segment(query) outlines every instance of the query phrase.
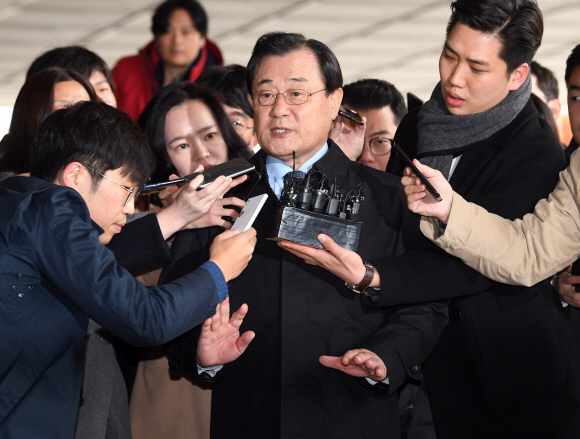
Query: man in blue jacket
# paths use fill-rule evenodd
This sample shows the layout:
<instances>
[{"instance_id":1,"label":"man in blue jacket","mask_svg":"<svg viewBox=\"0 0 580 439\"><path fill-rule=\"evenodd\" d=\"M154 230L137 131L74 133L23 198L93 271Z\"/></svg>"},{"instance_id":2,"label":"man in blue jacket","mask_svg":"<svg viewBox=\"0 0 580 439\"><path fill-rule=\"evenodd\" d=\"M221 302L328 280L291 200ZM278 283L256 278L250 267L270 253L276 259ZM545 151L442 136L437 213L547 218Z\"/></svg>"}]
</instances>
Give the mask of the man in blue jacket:
<instances>
[{"instance_id":1,"label":"man in blue jacket","mask_svg":"<svg viewBox=\"0 0 580 439\"><path fill-rule=\"evenodd\" d=\"M255 243L255 231L238 234L234 231L226 231L210 252L209 261L193 273L163 287L145 288L126 271L118 266L112 253L103 246L122 229L128 215L134 213L134 200L139 185L148 180L154 164L145 137L127 115L109 106L94 102L83 102L68 109L55 112L43 124L33 144L31 177L15 177L5 180L0 186L0 362L0 438L61 438L72 437L80 397L86 333L90 318L133 345L159 345L190 329L215 313L216 305L227 297L227 281L239 275L251 257ZM205 325L207 337L236 332L247 310L245 305L228 321L222 318L230 306L227 301L220 305L210 329L208 320ZM239 338L234 336L231 348L238 356L252 339L252 333Z\"/></svg>"}]
</instances>

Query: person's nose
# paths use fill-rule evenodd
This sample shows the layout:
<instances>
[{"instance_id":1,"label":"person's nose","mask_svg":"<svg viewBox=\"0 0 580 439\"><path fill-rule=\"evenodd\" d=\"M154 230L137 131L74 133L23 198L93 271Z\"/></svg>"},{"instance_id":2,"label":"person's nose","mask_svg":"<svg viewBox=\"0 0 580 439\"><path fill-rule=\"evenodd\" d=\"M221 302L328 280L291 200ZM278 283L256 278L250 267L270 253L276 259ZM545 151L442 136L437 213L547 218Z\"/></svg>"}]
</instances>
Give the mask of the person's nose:
<instances>
[{"instance_id":1,"label":"person's nose","mask_svg":"<svg viewBox=\"0 0 580 439\"><path fill-rule=\"evenodd\" d=\"M135 213L135 200L134 196L131 195L129 200L124 206L122 210L122 213L126 215L131 215Z\"/></svg>"},{"instance_id":2,"label":"person's nose","mask_svg":"<svg viewBox=\"0 0 580 439\"><path fill-rule=\"evenodd\" d=\"M204 144L200 142L195 142L193 146L193 153L192 157L193 161L198 162L198 163L206 158L210 156L210 153Z\"/></svg>"},{"instance_id":3,"label":"person's nose","mask_svg":"<svg viewBox=\"0 0 580 439\"><path fill-rule=\"evenodd\" d=\"M374 160L374 155L370 149L367 142L366 141L362 151L362 152L357 161L361 163L372 163Z\"/></svg>"},{"instance_id":4,"label":"person's nose","mask_svg":"<svg viewBox=\"0 0 580 439\"><path fill-rule=\"evenodd\" d=\"M465 86L466 80L466 73L465 69L470 67L459 63L453 67L453 69L449 78L449 83L455 87L462 88Z\"/></svg>"},{"instance_id":5,"label":"person's nose","mask_svg":"<svg viewBox=\"0 0 580 439\"><path fill-rule=\"evenodd\" d=\"M172 42L174 46L178 46L182 44L183 44L184 38L184 33L178 30L172 33Z\"/></svg>"},{"instance_id":6,"label":"person's nose","mask_svg":"<svg viewBox=\"0 0 580 439\"><path fill-rule=\"evenodd\" d=\"M290 111L290 107L286 101L285 97L280 93L278 93L274 104L271 108L271 113L270 111L271 116L275 118L279 118L288 115Z\"/></svg>"}]
</instances>

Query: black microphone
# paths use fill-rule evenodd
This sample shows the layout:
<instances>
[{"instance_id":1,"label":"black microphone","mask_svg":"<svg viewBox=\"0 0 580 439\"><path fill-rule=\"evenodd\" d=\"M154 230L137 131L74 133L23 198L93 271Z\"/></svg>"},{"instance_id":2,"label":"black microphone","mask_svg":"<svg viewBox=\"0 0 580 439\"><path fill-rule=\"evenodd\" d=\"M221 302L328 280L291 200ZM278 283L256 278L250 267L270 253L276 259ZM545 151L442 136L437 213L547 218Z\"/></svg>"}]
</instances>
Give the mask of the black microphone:
<instances>
[{"instance_id":1,"label":"black microphone","mask_svg":"<svg viewBox=\"0 0 580 439\"><path fill-rule=\"evenodd\" d=\"M354 221L358 221L360 214L364 201L364 194L361 187L359 190L357 194L353 194L350 201L351 207L350 211L347 216L347 219Z\"/></svg>"},{"instance_id":2,"label":"black microphone","mask_svg":"<svg viewBox=\"0 0 580 439\"><path fill-rule=\"evenodd\" d=\"M312 173L312 168L308 173L306 177L302 192L300 197L300 201L298 207L303 210L310 210L312 202L313 196L313 190L310 186L310 181Z\"/></svg>"}]
</instances>

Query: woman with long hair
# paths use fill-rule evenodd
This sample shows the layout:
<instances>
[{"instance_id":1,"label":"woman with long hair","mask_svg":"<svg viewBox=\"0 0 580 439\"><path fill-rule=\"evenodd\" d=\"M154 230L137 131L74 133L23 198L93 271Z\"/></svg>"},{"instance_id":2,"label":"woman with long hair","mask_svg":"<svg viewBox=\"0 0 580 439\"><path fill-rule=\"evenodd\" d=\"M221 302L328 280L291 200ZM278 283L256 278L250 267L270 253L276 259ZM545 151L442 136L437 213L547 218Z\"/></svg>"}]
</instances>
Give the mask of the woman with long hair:
<instances>
[{"instance_id":1,"label":"woman with long hair","mask_svg":"<svg viewBox=\"0 0 580 439\"><path fill-rule=\"evenodd\" d=\"M214 91L186 82L167 86L147 105L138 122L149 139L157 164L152 178L153 182L167 181L172 176L184 176L235 158L248 158L251 154L222 108ZM209 438L209 424L211 400L211 388L196 377L188 376L170 377L167 366L168 359L164 354L164 348L146 349L144 358L139 364L130 405L132 435L134 439L145 439L161 437L171 437L175 439L194 437L201 439ZM236 216L232 209L225 209L224 205L244 206L244 201L233 198L215 200L213 208L215 215ZM148 276L144 279L148 285L157 281ZM225 220L222 226L230 227Z\"/></svg>"},{"instance_id":2,"label":"woman with long hair","mask_svg":"<svg viewBox=\"0 0 580 439\"><path fill-rule=\"evenodd\" d=\"M29 78L22 87L15 102L9 132L4 141L4 154L0 161L0 172L6 175L26 173L30 171L30 146L41 124L53 111L64 108L84 100L96 101L96 97L93 87L83 76L75 71L54 67L39 72Z\"/></svg>"}]
</instances>

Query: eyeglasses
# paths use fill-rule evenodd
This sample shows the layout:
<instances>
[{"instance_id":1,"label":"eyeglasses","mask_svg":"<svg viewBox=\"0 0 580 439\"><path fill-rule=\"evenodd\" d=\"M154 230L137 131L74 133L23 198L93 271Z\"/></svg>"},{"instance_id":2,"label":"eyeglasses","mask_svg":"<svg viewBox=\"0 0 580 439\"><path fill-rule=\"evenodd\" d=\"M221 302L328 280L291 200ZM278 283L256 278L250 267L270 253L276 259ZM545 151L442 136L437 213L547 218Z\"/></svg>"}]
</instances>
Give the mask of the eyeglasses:
<instances>
[{"instance_id":1,"label":"eyeglasses","mask_svg":"<svg viewBox=\"0 0 580 439\"><path fill-rule=\"evenodd\" d=\"M382 137L378 137L370 140L369 142L369 146L372 153L379 156L384 156L391 152L392 144L392 139Z\"/></svg>"},{"instance_id":2,"label":"eyeglasses","mask_svg":"<svg viewBox=\"0 0 580 439\"><path fill-rule=\"evenodd\" d=\"M140 187L136 186L132 188L129 188L120 184L116 182L110 178L99 172L84 164L85 168L86 168L98 175L110 181L123 189L128 192L129 192L126 199L125 200L124 205L127 205L132 198L133 200L137 198L139 194L139 188Z\"/></svg>"},{"instance_id":3,"label":"eyeglasses","mask_svg":"<svg viewBox=\"0 0 580 439\"><path fill-rule=\"evenodd\" d=\"M242 135L250 128L255 128L252 126L247 126L246 122L241 119L237 118L231 118L230 120L232 123L236 132L239 134L237 135Z\"/></svg>"},{"instance_id":4,"label":"eyeglasses","mask_svg":"<svg viewBox=\"0 0 580 439\"><path fill-rule=\"evenodd\" d=\"M259 90L253 95L253 99L261 106L270 106L274 105L279 95L282 95L288 105L300 105L305 103L308 101L308 97L314 94L322 91L326 91L326 89L319 90L315 92L309 93L303 89L290 89L279 93L269 90Z\"/></svg>"}]
</instances>

